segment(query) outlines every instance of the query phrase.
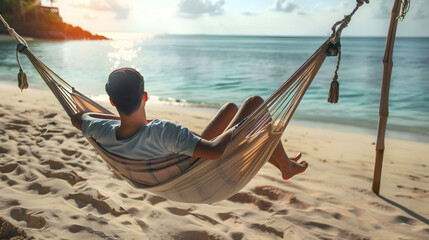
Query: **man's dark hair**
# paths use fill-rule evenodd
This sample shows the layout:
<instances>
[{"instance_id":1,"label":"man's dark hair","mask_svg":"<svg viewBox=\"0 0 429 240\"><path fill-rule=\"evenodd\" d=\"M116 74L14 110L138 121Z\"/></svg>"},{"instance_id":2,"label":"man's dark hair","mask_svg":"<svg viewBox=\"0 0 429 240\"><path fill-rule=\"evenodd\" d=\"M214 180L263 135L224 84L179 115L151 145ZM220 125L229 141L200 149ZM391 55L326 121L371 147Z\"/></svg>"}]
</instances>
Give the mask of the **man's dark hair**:
<instances>
[{"instance_id":1,"label":"man's dark hair","mask_svg":"<svg viewBox=\"0 0 429 240\"><path fill-rule=\"evenodd\" d=\"M144 78L139 72L134 69L130 68L121 68L114 71L110 74L107 82L105 88L107 93L116 107L119 112L123 113L128 116L135 112L139 108L141 104L144 91Z\"/></svg>"}]
</instances>

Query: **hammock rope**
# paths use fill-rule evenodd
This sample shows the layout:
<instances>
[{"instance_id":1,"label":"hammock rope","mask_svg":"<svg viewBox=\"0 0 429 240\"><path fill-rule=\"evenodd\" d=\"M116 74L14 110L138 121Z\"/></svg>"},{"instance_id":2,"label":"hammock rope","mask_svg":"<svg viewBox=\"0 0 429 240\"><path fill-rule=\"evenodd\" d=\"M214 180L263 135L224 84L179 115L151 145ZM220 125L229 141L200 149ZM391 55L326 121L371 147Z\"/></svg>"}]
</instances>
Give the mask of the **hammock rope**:
<instances>
[{"instance_id":1,"label":"hammock rope","mask_svg":"<svg viewBox=\"0 0 429 240\"><path fill-rule=\"evenodd\" d=\"M397 19L401 20L402 21L403 21L410 8L410 0L402 0L401 9L400 13L397 17Z\"/></svg>"},{"instance_id":2,"label":"hammock rope","mask_svg":"<svg viewBox=\"0 0 429 240\"><path fill-rule=\"evenodd\" d=\"M256 174L269 159L280 140L281 136L310 85L326 58L328 48L339 41L341 33L350 21L352 16L364 2L368 3L368 0L357 0L357 4L354 10L342 20L335 23L332 29L332 34L292 76L287 80L250 115L245 122L236 129L222 157L216 161L201 159L197 161L183 173L158 185L147 185L145 178L147 174L144 170L145 160L137 161L120 157L106 151L91 138L87 139L114 171L133 186L144 189L158 195L174 201L198 203L211 203L226 199L242 189ZM82 112L93 112L104 113L114 115L111 112L76 90L46 65L26 46L16 50L25 54L53 93L69 116ZM12 28L12 31L0 14L0 18L19 45L24 43L21 38ZM336 69L334 78L338 78L337 73L339 66L339 58Z\"/></svg>"}]
</instances>

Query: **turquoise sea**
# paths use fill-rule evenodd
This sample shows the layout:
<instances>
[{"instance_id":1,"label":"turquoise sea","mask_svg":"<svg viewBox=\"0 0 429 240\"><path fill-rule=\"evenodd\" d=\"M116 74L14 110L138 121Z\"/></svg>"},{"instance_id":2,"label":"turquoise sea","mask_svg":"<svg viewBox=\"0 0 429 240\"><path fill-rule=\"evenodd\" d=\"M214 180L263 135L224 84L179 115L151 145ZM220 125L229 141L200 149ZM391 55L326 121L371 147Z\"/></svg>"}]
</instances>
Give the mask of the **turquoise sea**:
<instances>
[{"instance_id":1,"label":"turquoise sea","mask_svg":"<svg viewBox=\"0 0 429 240\"><path fill-rule=\"evenodd\" d=\"M112 35L116 40L96 41L33 41L28 44L34 53L57 73L83 93L95 97L104 95L104 85L108 75L114 69L125 66L134 67L144 75L146 83L146 89L152 99L181 103L187 105L211 108L219 106L228 101L240 103L250 96L256 94L266 98L277 88L325 41L326 37L288 37L242 36L180 35L161 35L117 34ZM357 37L343 37L342 42L342 59L339 73L340 91L340 99L338 104L329 104L326 100L337 57L328 58L302 101L294 117L294 122L338 128L342 126L349 129L358 128L375 134L378 125L380 92L382 79L382 59L384 54L385 38ZM389 109L388 132L391 136L421 141L429 141L429 38L397 38L395 45ZM18 69L15 57L15 43L3 41L0 45L0 84L14 85ZM30 81L30 87L46 88L37 73L30 65L24 55L21 59Z\"/></svg>"}]
</instances>

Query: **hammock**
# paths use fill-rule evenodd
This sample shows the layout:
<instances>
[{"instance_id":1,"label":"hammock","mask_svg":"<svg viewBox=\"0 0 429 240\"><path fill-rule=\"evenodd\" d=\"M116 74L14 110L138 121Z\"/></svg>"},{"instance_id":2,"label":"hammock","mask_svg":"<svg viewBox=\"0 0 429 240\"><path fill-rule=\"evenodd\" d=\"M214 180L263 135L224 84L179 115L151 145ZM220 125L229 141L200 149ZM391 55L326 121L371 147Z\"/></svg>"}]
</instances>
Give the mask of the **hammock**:
<instances>
[{"instance_id":1,"label":"hammock","mask_svg":"<svg viewBox=\"0 0 429 240\"><path fill-rule=\"evenodd\" d=\"M236 129L221 159L215 161L202 159L198 160L183 173L165 182L152 186L145 185L138 181L138 172L131 175L129 169L138 169L145 162L132 160L113 155L105 150L92 139L88 140L110 167L119 175L133 186L137 188L141 188L159 196L175 201L193 203L212 203L226 199L236 193L246 185L269 159L280 140L281 136L309 86L326 58L328 48L334 46L340 49L338 42L342 29L346 27L356 10L368 0L358 0L355 9L332 27L332 36L320 46L310 58L278 89L257 108L240 127ZM27 46L25 40L21 37L11 28L7 24L1 16L0 17L12 36L18 43L17 50L25 54L53 93L69 116L82 112L95 112L109 114L114 114L76 90L41 61ZM331 84L329 102L336 102L338 98L337 72L340 58L340 51L334 78ZM17 54L18 63L20 67L19 84L21 88L27 88L28 84Z\"/></svg>"}]
</instances>

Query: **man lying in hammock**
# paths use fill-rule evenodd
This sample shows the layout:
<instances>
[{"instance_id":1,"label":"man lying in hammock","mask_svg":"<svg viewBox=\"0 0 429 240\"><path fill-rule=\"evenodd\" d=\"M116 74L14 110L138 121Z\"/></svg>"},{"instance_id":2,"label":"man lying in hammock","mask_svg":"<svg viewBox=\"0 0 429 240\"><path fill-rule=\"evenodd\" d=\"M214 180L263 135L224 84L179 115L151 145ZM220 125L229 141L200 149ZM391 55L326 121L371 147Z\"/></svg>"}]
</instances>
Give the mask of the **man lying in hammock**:
<instances>
[{"instance_id":1,"label":"man lying in hammock","mask_svg":"<svg viewBox=\"0 0 429 240\"><path fill-rule=\"evenodd\" d=\"M178 153L193 156L188 159L191 163L199 158L214 160L221 158L231 138L234 129L250 115L263 101L261 97L255 96L248 98L239 110L234 103L226 103L209 123L200 136L196 134L186 128L172 122L163 120L147 120L145 109L148 96L144 89L144 78L139 72L131 68L122 68L114 71L110 74L106 87L112 105L116 107L120 118L102 114L94 113L75 114L71 119L73 125L82 131L84 136L93 138L106 150L119 156L131 159L154 159ZM298 163L301 154L294 158L289 159L281 143L279 143L269 161L281 171L283 179L288 179L306 170L308 165L305 161Z\"/></svg>"}]
</instances>

